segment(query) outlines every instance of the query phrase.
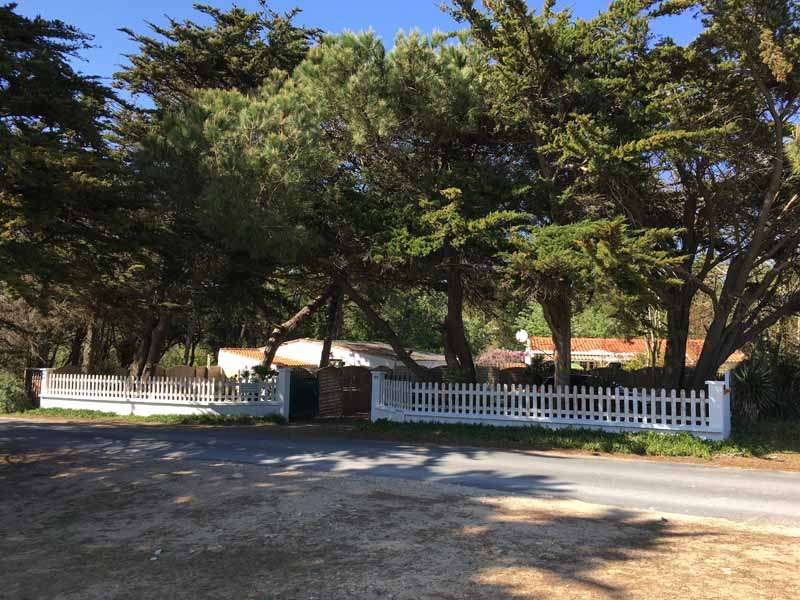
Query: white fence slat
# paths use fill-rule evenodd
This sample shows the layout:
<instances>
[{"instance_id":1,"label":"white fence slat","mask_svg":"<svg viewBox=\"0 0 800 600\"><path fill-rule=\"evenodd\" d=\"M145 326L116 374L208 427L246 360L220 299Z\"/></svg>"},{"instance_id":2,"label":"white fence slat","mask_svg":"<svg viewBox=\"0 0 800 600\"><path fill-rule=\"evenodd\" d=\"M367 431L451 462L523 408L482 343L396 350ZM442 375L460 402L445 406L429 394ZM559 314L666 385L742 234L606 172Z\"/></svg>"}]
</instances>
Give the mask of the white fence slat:
<instances>
[{"instance_id":1,"label":"white fence slat","mask_svg":"<svg viewBox=\"0 0 800 600\"><path fill-rule=\"evenodd\" d=\"M656 424L661 422L661 417L659 411L661 407L655 388L651 388L649 394L650 395L652 423Z\"/></svg>"},{"instance_id":2,"label":"white fence slat","mask_svg":"<svg viewBox=\"0 0 800 600\"><path fill-rule=\"evenodd\" d=\"M677 394L675 389L672 389L669 394L670 414L670 425L674 426L678 426L677 407Z\"/></svg>"},{"instance_id":3,"label":"white fence slat","mask_svg":"<svg viewBox=\"0 0 800 600\"><path fill-rule=\"evenodd\" d=\"M275 401L276 376L255 385L249 384L241 385L235 382L226 382L219 380L203 380L184 378L152 377L141 379L125 376L64 374L53 374L48 377L47 387L43 395L47 397L77 400L118 402L145 401L170 404L175 403L205 403Z\"/></svg>"}]
</instances>

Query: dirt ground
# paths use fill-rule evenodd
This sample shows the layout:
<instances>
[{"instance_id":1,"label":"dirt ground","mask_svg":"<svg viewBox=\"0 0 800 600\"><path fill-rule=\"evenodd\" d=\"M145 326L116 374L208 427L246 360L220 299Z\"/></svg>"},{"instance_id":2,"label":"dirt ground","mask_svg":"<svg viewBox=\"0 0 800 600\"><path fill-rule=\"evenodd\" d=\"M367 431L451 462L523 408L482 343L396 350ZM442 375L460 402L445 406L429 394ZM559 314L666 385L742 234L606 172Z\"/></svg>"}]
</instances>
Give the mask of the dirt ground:
<instances>
[{"instance_id":1,"label":"dirt ground","mask_svg":"<svg viewBox=\"0 0 800 600\"><path fill-rule=\"evenodd\" d=\"M795 599L800 597L800 531L764 530L718 521L622 510L570 501L499 496L465 487L351 475L282 470L261 466L166 459L158 461L64 449L52 454L0 455L0 599L36 599L298 599L647 598L692 598Z\"/></svg>"}]
</instances>

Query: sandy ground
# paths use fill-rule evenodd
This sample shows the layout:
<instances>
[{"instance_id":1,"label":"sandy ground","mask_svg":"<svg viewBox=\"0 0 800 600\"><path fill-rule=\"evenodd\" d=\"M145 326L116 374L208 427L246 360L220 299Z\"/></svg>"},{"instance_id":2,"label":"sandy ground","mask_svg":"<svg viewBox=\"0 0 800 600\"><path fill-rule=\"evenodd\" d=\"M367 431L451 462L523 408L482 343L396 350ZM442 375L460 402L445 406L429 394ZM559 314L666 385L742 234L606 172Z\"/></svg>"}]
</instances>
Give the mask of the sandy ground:
<instances>
[{"instance_id":1,"label":"sandy ground","mask_svg":"<svg viewBox=\"0 0 800 600\"><path fill-rule=\"evenodd\" d=\"M754 529L745 525L620 510L570 501L487 495L485 491L449 485L275 469L260 466L175 460L138 460L127 455L89 454L66 449L53 454L0 455L0 599L192 598L287 599L636 598L800 598L800 531Z\"/></svg>"}]
</instances>

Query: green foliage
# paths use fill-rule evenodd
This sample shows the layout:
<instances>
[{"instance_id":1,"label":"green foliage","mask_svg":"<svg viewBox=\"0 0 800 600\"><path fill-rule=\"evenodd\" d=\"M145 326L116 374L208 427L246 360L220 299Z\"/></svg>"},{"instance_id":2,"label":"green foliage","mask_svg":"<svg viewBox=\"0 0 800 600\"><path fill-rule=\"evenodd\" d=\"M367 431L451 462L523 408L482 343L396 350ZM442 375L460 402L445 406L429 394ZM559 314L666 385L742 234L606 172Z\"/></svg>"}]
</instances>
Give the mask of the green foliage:
<instances>
[{"instance_id":1,"label":"green foliage","mask_svg":"<svg viewBox=\"0 0 800 600\"><path fill-rule=\"evenodd\" d=\"M625 371L638 371L647 367L652 366L648 363L650 363L649 357L647 353L639 353L631 360L623 364L622 366Z\"/></svg>"},{"instance_id":2,"label":"green foliage","mask_svg":"<svg viewBox=\"0 0 800 600\"><path fill-rule=\"evenodd\" d=\"M734 375L735 381L735 399L733 409L737 415L751 421L756 421L762 414L767 412L775 400L775 387L770 367L765 364L751 360L737 369Z\"/></svg>"},{"instance_id":3,"label":"green foliage","mask_svg":"<svg viewBox=\"0 0 800 600\"><path fill-rule=\"evenodd\" d=\"M599 299L592 301L582 310L573 315L571 328L574 337L620 337L624 335L626 327L620 323L613 313L614 306ZM550 336L550 330L544 317L541 306L536 302L527 302L517 314L512 313L507 315L508 319L514 314L514 330L524 330L531 336Z\"/></svg>"},{"instance_id":4,"label":"green foliage","mask_svg":"<svg viewBox=\"0 0 800 600\"><path fill-rule=\"evenodd\" d=\"M540 356L533 356L526 370L530 383L534 385L543 385L547 379L552 375L553 369L552 362L545 361L544 357Z\"/></svg>"},{"instance_id":5,"label":"green foliage","mask_svg":"<svg viewBox=\"0 0 800 600\"><path fill-rule=\"evenodd\" d=\"M584 221L568 225L554 225L538 228L519 228L512 240L515 250L508 254L506 271L516 293L546 301L555 293L562 294L566 289L573 305L580 310L591 296L595 294L614 306L615 311L622 313L641 312L650 304L658 302L651 281L669 279L670 269L679 262L661 247L661 241L671 233L665 230L632 231L621 219L611 221Z\"/></svg>"},{"instance_id":6,"label":"green foliage","mask_svg":"<svg viewBox=\"0 0 800 600\"><path fill-rule=\"evenodd\" d=\"M749 349L748 359L733 372L733 411L735 416L748 422L778 418L795 419L800 417L800 355L796 346L783 339L764 336Z\"/></svg>"},{"instance_id":7,"label":"green foliage","mask_svg":"<svg viewBox=\"0 0 800 600\"><path fill-rule=\"evenodd\" d=\"M302 61L312 42L319 37L319 30L295 26L292 21L301 10L295 9L283 14L270 10L264 0L260 0L260 10L251 12L235 6L226 11L204 4L194 4L201 21L210 21L208 25L189 20L181 22L170 18L168 28L149 24L152 35L137 34L130 28L120 29L139 47L138 52L127 56L131 64L115 75L118 85L125 87L133 93L147 95L160 106L185 104L195 89L236 89L246 93L255 92L271 75L273 70L290 71Z\"/></svg>"},{"instance_id":8,"label":"green foliage","mask_svg":"<svg viewBox=\"0 0 800 600\"><path fill-rule=\"evenodd\" d=\"M242 144L269 115L269 96L304 57L319 32L292 23L298 11L278 14L262 3L256 12L234 7L227 11L197 3L198 21L170 21L166 27L151 25L149 34L138 34L127 28L122 29L138 47L123 70L115 75L115 83L135 96L146 95L147 109L127 109L119 112L115 139L137 179L136 194L144 205L137 215L140 224L137 237L148 256L131 295L145 323L153 314L170 322L163 345L155 344L156 357L172 341L198 337L215 352L220 345L242 344L241 332L246 329L250 339L262 335L304 291L295 282L284 279L279 267L298 264L306 235L299 217L302 201L293 207L299 196L283 197L279 188L271 198L260 197L265 188L259 174L274 165L255 152L242 152ZM261 89L265 100L249 107L244 94L254 94ZM183 361L175 355L165 357L167 362Z\"/></svg>"},{"instance_id":9,"label":"green foliage","mask_svg":"<svg viewBox=\"0 0 800 600\"><path fill-rule=\"evenodd\" d=\"M442 343L440 327L444 316L446 298L442 293L411 289L405 292L389 292L379 304L382 316L392 324L395 329L401 333L406 344L415 349L436 352L440 352ZM386 341L379 330L375 329L355 306L349 305L345 312L341 338L345 339L367 341ZM318 336L324 335L320 329Z\"/></svg>"},{"instance_id":10,"label":"green foliage","mask_svg":"<svg viewBox=\"0 0 800 600\"><path fill-rule=\"evenodd\" d=\"M29 403L20 378L10 373L0 372L0 413L9 413L24 410L29 406Z\"/></svg>"},{"instance_id":11,"label":"green foliage","mask_svg":"<svg viewBox=\"0 0 800 600\"><path fill-rule=\"evenodd\" d=\"M78 284L116 277L120 233L124 230L124 213L120 214L119 170L104 137L111 115L112 92L95 79L75 72L69 63L89 44L89 36L60 21L38 18L30 19L15 13L16 4L0 5L0 282L34 303L47 304L40 287L66 282Z\"/></svg>"},{"instance_id":12,"label":"green foliage","mask_svg":"<svg viewBox=\"0 0 800 600\"><path fill-rule=\"evenodd\" d=\"M696 377L701 380L727 356L800 307L800 221L798 140L789 138L800 108L800 8L786 0L619 1L591 20L577 19L548 1L538 13L519 0L454 0L449 10L470 29L457 35L399 35L391 51L372 33L329 36L295 24L296 10L280 15L261 2L258 11L197 5L198 22L172 20L143 34L123 29L137 46L115 83L146 99L147 109L119 105L111 90L70 67L91 39L63 22L19 16L13 4L0 6L0 285L3 353L20 365L70 361L83 344L109 365L147 346L149 317L165 317L163 364L183 362L180 344L263 344L271 328L331 281L345 280L376 306L408 346L440 351L445 339L462 354L512 337L512 323L534 335L555 335L562 349L569 337L672 332L654 313L673 320L701 294L709 303L708 339ZM686 48L652 35L652 19L691 10L703 17L703 32ZM795 367L788 361L767 363L778 390L767 414L790 414L780 389L796 389ZM348 308L342 337L380 339L387 334ZM320 324L309 323L307 331L321 336ZM749 373L752 397L759 377Z\"/></svg>"}]
</instances>

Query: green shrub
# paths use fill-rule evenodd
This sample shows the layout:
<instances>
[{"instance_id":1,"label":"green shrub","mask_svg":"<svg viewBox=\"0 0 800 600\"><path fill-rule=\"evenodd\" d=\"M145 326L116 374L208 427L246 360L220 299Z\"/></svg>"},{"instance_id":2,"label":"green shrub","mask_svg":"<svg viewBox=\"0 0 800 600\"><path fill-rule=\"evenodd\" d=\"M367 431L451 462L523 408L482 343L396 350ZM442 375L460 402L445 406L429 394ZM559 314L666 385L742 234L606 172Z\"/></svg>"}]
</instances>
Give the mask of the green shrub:
<instances>
[{"instance_id":1,"label":"green shrub","mask_svg":"<svg viewBox=\"0 0 800 600\"><path fill-rule=\"evenodd\" d=\"M800 346L784 339L765 336L748 348L749 358L733 372L733 392L732 399L734 416L744 423L752 423L756 420L772 420L777 419L796 420L800 419Z\"/></svg>"},{"instance_id":2,"label":"green shrub","mask_svg":"<svg viewBox=\"0 0 800 600\"><path fill-rule=\"evenodd\" d=\"M17 412L31 407L24 391L23 383L18 377L10 373L0 373L0 413L4 413Z\"/></svg>"},{"instance_id":3,"label":"green shrub","mask_svg":"<svg viewBox=\"0 0 800 600\"><path fill-rule=\"evenodd\" d=\"M795 356L781 356L773 364L772 369L776 390L775 399L771 416L775 418L792 419L800 419L800 360Z\"/></svg>"},{"instance_id":4,"label":"green shrub","mask_svg":"<svg viewBox=\"0 0 800 600\"><path fill-rule=\"evenodd\" d=\"M544 357L540 356L534 356L528 366L527 364L527 375L531 384L536 385L542 385L548 378L554 374L555 367L553 361L545 361Z\"/></svg>"}]
</instances>

